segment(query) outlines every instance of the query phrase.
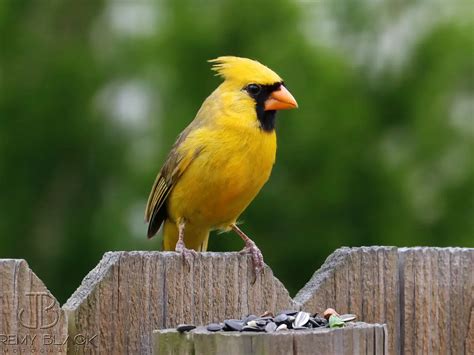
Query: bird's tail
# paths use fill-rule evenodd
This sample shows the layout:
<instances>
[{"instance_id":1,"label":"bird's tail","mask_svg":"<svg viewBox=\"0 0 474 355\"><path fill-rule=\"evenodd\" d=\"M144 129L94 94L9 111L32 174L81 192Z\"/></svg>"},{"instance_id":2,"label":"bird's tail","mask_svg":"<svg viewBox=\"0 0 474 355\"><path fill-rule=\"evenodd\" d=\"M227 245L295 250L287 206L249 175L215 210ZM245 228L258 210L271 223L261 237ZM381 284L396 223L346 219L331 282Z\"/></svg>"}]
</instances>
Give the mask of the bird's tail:
<instances>
[{"instance_id":1,"label":"bird's tail","mask_svg":"<svg viewBox=\"0 0 474 355\"><path fill-rule=\"evenodd\" d=\"M185 244L186 248L193 249L197 251L206 251L208 246L209 230L205 228L200 228L189 224L185 226L184 239ZM178 229L175 223L167 219L164 224L163 235L163 251L174 251L178 240Z\"/></svg>"}]
</instances>

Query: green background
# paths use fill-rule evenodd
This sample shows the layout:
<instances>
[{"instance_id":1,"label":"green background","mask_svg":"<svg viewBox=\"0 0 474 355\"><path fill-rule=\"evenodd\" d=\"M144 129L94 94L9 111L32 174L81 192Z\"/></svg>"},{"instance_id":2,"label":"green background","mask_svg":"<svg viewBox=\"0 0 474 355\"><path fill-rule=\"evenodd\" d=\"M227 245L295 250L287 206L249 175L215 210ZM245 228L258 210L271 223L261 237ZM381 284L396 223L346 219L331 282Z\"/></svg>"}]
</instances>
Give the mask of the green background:
<instances>
[{"instance_id":1,"label":"green background","mask_svg":"<svg viewBox=\"0 0 474 355\"><path fill-rule=\"evenodd\" d=\"M333 250L341 246L382 245L474 246L474 4L470 1L373 1L369 0L269 1L151 1L1 0L0 13L0 258L24 258L62 303L66 300L107 250L159 249L160 239L146 240L143 212L151 184L176 136L191 121L203 100L221 81L211 73L207 60L222 55L238 55L257 59L282 75L301 108L278 114L278 158L270 181L242 216L244 230L255 240L274 272L294 295ZM244 246L237 236L230 233L211 237L210 251L239 250Z\"/></svg>"}]
</instances>

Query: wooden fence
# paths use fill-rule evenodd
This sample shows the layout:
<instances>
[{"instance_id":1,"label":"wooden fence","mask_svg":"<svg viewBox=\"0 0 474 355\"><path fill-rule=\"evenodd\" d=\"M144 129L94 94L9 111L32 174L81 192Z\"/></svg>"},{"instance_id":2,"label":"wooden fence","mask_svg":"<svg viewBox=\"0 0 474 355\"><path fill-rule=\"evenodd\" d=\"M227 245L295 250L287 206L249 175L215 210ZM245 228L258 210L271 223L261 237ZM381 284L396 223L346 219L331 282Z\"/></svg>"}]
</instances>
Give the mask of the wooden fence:
<instances>
[{"instance_id":1,"label":"wooden fence","mask_svg":"<svg viewBox=\"0 0 474 355\"><path fill-rule=\"evenodd\" d=\"M158 330L154 332L154 353L162 355L171 355L175 354L186 355L198 355L221 354L229 355L266 354L277 355L334 354L341 355L364 354L378 354L382 355L388 353L386 338L386 325L376 324L350 323L344 328L329 329L325 328L319 328L303 331L280 331L269 334L248 332L241 333L231 332L212 333L204 329L198 329L187 334L180 334L175 330Z\"/></svg>"},{"instance_id":2,"label":"wooden fence","mask_svg":"<svg viewBox=\"0 0 474 355\"><path fill-rule=\"evenodd\" d=\"M378 333L383 340L377 348L369 343L365 349L369 353L410 354L474 354L474 248L421 248L363 247L337 249L293 300L266 265L264 274L252 286L252 269L250 259L237 253L200 253L189 266L178 254L170 252L109 252L85 278L81 285L62 308L23 260L0 260L0 353L62 352L75 353L153 353L153 339L157 340L162 332L152 331L174 327L181 322L203 325L229 318L239 318L247 314L292 309L321 312L328 307L333 307L341 313L356 313L363 322L386 324L386 332ZM320 345L337 353L342 343L347 353L361 353L358 330L347 328L317 335ZM379 329L377 324L366 329ZM272 344L264 340L267 348ZM343 334L347 330L351 336Z\"/></svg>"}]
</instances>

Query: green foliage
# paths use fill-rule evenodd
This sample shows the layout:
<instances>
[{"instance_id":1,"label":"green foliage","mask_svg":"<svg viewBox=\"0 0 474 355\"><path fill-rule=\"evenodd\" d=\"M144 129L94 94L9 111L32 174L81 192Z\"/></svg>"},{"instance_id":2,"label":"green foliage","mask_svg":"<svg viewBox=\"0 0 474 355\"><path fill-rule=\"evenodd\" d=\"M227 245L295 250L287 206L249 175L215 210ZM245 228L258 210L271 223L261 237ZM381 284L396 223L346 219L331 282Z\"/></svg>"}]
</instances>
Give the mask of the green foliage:
<instances>
[{"instance_id":1,"label":"green foliage","mask_svg":"<svg viewBox=\"0 0 474 355\"><path fill-rule=\"evenodd\" d=\"M147 241L142 216L150 186L176 136L192 119L204 98L220 83L205 61L220 55L246 56L260 60L284 77L301 109L278 114L278 155L272 178L242 217L244 229L261 248L268 264L292 292L298 290L333 249L345 245L397 245L474 246L474 134L473 99L474 45L472 12L465 11L467 4L461 0L452 2L447 15L437 9L443 3L389 1L375 5L368 1L293 2L288 0L198 2L189 0L152 2L86 1L31 1L9 0L0 5L0 257L24 258L63 302L107 250L159 249L160 240ZM242 246L239 238L230 234L211 237L210 250L239 250Z\"/></svg>"}]
</instances>

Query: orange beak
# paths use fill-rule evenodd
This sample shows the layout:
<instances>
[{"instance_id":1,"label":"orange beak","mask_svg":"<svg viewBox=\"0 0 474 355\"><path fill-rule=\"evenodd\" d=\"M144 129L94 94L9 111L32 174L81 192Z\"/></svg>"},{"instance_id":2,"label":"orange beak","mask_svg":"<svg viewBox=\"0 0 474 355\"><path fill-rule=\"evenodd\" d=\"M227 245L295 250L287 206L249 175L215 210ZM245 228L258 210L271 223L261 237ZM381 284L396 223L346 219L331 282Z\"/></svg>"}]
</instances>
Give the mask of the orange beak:
<instances>
[{"instance_id":1,"label":"orange beak","mask_svg":"<svg viewBox=\"0 0 474 355\"><path fill-rule=\"evenodd\" d=\"M298 105L295 99L289 91L287 90L285 86L281 85L279 89L273 92L265 102L264 109L265 111L274 110L280 110L297 108Z\"/></svg>"}]
</instances>

